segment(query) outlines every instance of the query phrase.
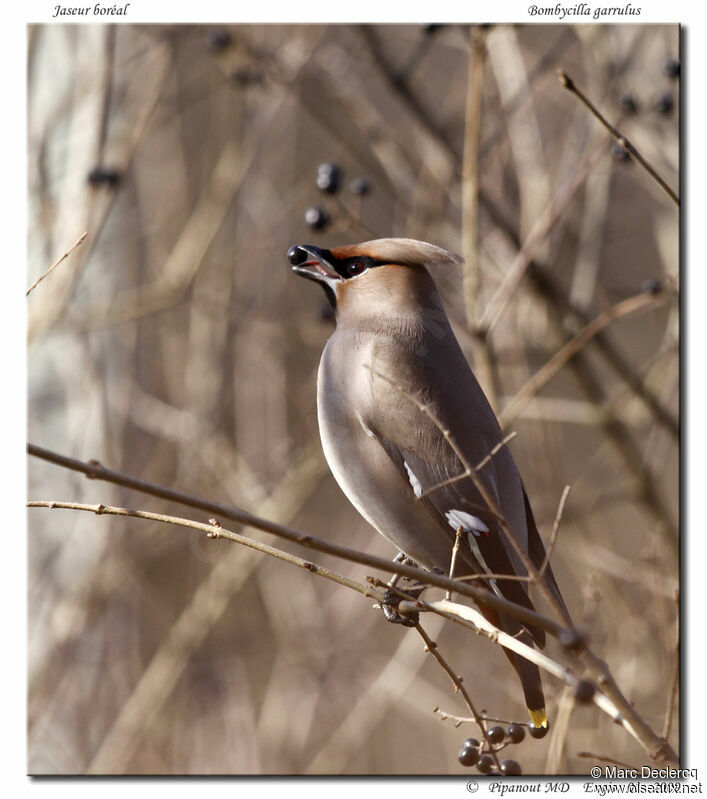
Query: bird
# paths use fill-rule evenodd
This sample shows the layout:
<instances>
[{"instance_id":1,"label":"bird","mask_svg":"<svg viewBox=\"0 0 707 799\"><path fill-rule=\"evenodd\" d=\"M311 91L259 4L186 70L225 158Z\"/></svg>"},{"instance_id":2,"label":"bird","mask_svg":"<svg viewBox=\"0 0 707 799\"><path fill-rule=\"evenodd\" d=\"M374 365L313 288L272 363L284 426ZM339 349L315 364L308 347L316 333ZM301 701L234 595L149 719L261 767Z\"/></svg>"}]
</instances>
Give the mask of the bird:
<instances>
[{"instance_id":1,"label":"bird","mask_svg":"<svg viewBox=\"0 0 707 799\"><path fill-rule=\"evenodd\" d=\"M337 326L323 349L317 377L317 414L322 448L329 467L341 489L359 513L412 563L456 577L474 574L488 592L534 610L524 581L484 575L527 576L527 569L499 522L499 510L512 536L541 576L569 624L569 615L546 554L520 473L508 446L498 446L504 438L500 425L454 334L429 267L460 265L462 258L434 244L407 238L384 238L328 249L299 243L286 253L293 272L320 285L333 309ZM536 729L549 726L538 666L512 651L503 649L520 680L531 723ZM481 613L496 626L529 645L545 646L545 630L481 605ZM466 469L487 460L475 475L483 493ZM496 513L485 500L484 494L492 498ZM455 540L459 543L451 575Z\"/></svg>"}]
</instances>

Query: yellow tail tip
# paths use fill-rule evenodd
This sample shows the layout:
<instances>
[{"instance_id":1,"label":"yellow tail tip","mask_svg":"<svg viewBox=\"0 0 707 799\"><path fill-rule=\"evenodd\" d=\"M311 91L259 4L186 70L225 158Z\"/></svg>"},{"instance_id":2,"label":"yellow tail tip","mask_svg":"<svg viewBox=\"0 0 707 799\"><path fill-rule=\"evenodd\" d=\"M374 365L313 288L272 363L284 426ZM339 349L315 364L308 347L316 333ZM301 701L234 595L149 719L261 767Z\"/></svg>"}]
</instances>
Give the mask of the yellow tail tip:
<instances>
[{"instance_id":1,"label":"yellow tail tip","mask_svg":"<svg viewBox=\"0 0 707 799\"><path fill-rule=\"evenodd\" d=\"M532 724L536 727L548 727L548 722L546 713L545 708L537 709L529 709L528 710Z\"/></svg>"}]
</instances>

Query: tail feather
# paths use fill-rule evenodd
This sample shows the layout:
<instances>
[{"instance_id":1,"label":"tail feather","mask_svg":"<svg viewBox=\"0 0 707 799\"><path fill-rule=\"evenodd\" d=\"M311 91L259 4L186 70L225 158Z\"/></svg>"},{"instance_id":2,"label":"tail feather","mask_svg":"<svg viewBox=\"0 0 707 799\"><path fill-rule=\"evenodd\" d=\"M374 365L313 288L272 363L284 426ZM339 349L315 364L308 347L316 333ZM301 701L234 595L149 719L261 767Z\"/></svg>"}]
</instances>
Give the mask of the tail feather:
<instances>
[{"instance_id":1,"label":"tail feather","mask_svg":"<svg viewBox=\"0 0 707 799\"><path fill-rule=\"evenodd\" d=\"M513 651L503 647L504 652L519 677L526 704L531 720L535 726L547 726L547 718L545 708L545 702L540 673L537 665ZM510 617L500 614L488 608L481 608L481 612L490 622L526 645L533 647L533 637L521 623Z\"/></svg>"}]
</instances>

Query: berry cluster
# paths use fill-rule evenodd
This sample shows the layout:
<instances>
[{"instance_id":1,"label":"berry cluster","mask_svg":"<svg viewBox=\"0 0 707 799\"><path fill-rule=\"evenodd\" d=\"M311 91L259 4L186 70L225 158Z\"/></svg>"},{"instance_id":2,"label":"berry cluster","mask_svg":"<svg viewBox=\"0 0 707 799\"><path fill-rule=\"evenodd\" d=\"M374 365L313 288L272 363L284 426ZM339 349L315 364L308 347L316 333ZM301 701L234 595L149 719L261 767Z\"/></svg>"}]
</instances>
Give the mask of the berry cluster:
<instances>
[{"instance_id":1,"label":"berry cluster","mask_svg":"<svg viewBox=\"0 0 707 799\"><path fill-rule=\"evenodd\" d=\"M319 190L326 194L334 195L339 191L342 178L342 170L336 163L324 162L317 166L316 185ZM308 226L316 230L320 230L326 227L331 220L327 211L319 206L310 206L305 213L305 220ZM360 196L368 194L370 190L369 183L364 178L356 177L349 183L349 190L352 194Z\"/></svg>"},{"instance_id":2,"label":"berry cluster","mask_svg":"<svg viewBox=\"0 0 707 799\"><path fill-rule=\"evenodd\" d=\"M519 763L511 758L499 761L500 771L495 770L496 758L491 753L497 754L507 746L520 744L525 738L527 732L532 738L541 739L547 735L550 726L536 726L531 722L527 724L511 723L505 728L499 724L488 729L482 744L475 738L468 738L464 741L458 754L458 759L461 765L468 767L475 766L481 774L501 774L505 776L520 776L522 772ZM575 687L575 701L584 704L591 702L596 692L596 685L591 680L579 679ZM576 640L566 642L577 645L582 639L581 634L573 632Z\"/></svg>"},{"instance_id":3,"label":"berry cluster","mask_svg":"<svg viewBox=\"0 0 707 799\"><path fill-rule=\"evenodd\" d=\"M673 92L669 89L665 89L658 92L653 98L651 104L653 110L662 115L669 115L673 110L675 103ZM634 94L630 92L623 92L618 99L618 104L622 112L627 115L634 115L640 112L640 103ZM673 81L680 78L680 61L669 55L663 62L663 74ZM612 146L612 156L619 161L629 161L629 152L616 142Z\"/></svg>"},{"instance_id":4,"label":"berry cluster","mask_svg":"<svg viewBox=\"0 0 707 799\"><path fill-rule=\"evenodd\" d=\"M505 776L520 776L522 772L520 765L516 760L508 758L500 761L500 772L495 770L496 758L492 757L491 750L496 754L507 746L521 743L525 738L527 729L532 738L542 738L548 733L548 727L537 727L530 723L526 725L512 722L506 729L498 724L488 729L483 744L474 738L469 738L464 741L458 755L458 759L461 765L469 767L475 766L481 774L501 774Z\"/></svg>"}]
</instances>

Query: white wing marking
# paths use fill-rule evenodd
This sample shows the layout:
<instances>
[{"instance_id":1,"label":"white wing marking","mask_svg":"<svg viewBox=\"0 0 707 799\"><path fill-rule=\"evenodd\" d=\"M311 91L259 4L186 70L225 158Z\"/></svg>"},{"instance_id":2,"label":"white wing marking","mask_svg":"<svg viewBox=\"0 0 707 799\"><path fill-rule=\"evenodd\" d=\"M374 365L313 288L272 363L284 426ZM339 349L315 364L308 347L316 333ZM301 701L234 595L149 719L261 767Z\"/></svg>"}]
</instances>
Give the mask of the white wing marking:
<instances>
[{"instance_id":1,"label":"white wing marking","mask_svg":"<svg viewBox=\"0 0 707 799\"><path fill-rule=\"evenodd\" d=\"M493 574L481 552L476 539L482 531L488 533L489 529L482 520L466 512L458 510L450 510L445 515L450 525L455 531L460 528L467 533L467 538L469 545L479 564L487 574ZM504 598L499 589L495 579L490 579L489 582L494 592L499 598Z\"/></svg>"},{"instance_id":2,"label":"white wing marking","mask_svg":"<svg viewBox=\"0 0 707 799\"><path fill-rule=\"evenodd\" d=\"M458 510L450 510L445 515L450 525L455 531L460 527L466 532L472 532L477 537L481 532L489 532L489 529L482 520L466 512Z\"/></svg>"},{"instance_id":3,"label":"white wing marking","mask_svg":"<svg viewBox=\"0 0 707 799\"><path fill-rule=\"evenodd\" d=\"M416 497L420 497L422 493L422 488L421 484L417 478L414 474L406 461L404 461L404 465L408 475L410 483L412 487Z\"/></svg>"}]
</instances>

